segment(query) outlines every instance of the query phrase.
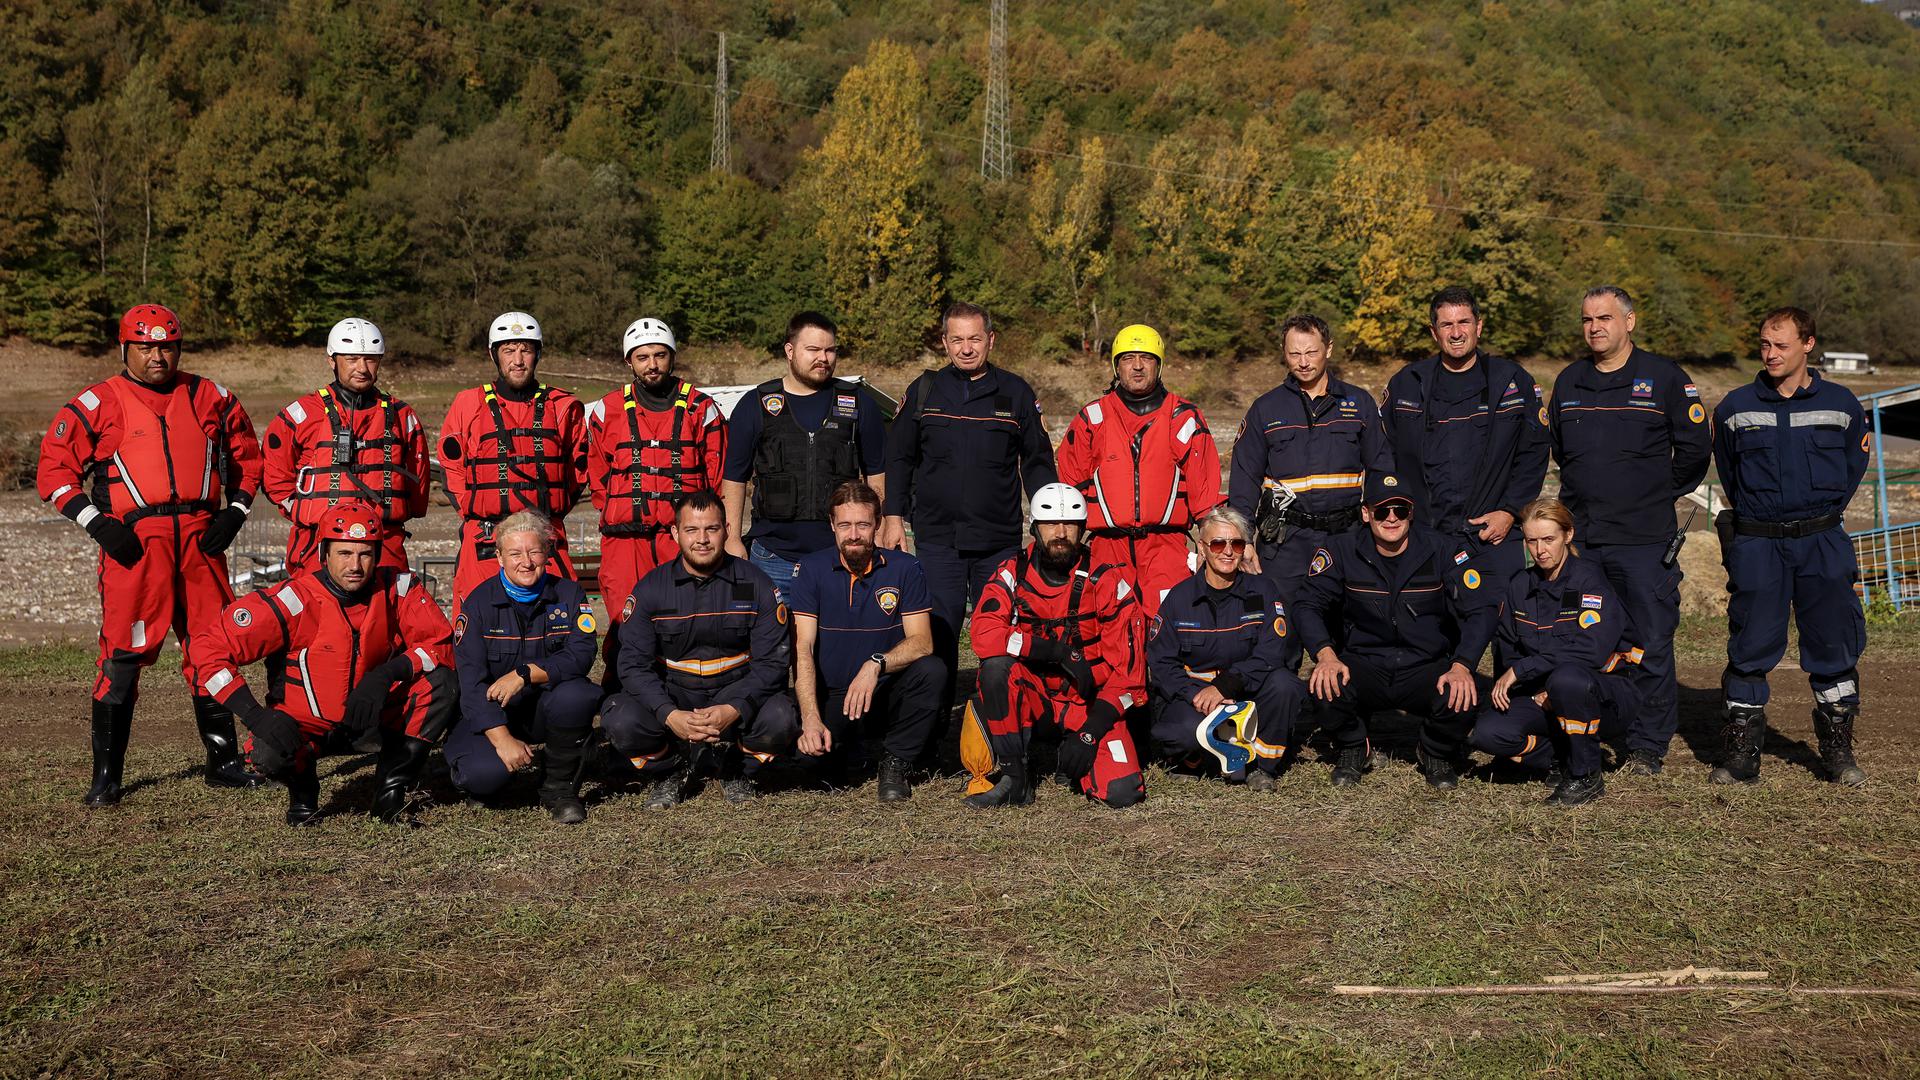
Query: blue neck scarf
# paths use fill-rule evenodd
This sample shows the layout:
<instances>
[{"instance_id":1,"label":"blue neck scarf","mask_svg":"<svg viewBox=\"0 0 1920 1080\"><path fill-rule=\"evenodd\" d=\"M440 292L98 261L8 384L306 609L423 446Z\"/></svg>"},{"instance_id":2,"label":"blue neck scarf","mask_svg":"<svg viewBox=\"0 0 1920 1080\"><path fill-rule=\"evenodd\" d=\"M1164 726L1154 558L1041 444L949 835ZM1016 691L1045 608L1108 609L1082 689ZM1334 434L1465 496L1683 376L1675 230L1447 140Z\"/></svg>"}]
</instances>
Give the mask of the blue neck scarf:
<instances>
[{"instance_id":1,"label":"blue neck scarf","mask_svg":"<svg viewBox=\"0 0 1920 1080\"><path fill-rule=\"evenodd\" d=\"M542 593L547 579L544 571L539 579L531 586L523 588L513 583L503 570L499 574L499 578L509 598L518 603L527 603L536 600Z\"/></svg>"}]
</instances>

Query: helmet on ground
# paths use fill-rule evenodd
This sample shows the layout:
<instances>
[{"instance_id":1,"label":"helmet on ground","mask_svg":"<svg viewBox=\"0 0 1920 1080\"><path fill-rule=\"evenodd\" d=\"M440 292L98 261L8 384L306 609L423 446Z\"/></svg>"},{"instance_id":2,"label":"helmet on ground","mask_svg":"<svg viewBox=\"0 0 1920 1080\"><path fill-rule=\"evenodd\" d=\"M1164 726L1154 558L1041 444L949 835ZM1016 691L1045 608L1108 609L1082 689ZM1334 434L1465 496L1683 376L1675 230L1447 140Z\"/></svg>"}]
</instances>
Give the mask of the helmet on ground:
<instances>
[{"instance_id":1,"label":"helmet on ground","mask_svg":"<svg viewBox=\"0 0 1920 1080\"><path fill-rule=\"evenodd\" d=\"M1070 485L1056 482L1042 486L1032 497L1030 504L1030 516L1033 524L1069 522L1084 524L1088 516L1086 500L1078 489Z\"/></svg>"},{"instance_id":2,"label":"helmet on ground","mask_svg":"<svg viewBox=\"0 0 1920 1080\"><path fill-rule=\"evenodd\" d=\"M497 348L500 344L517 341L529 341L539 345L544 342L540 325L530 314L520 311L511 311L502 314L494 319L490 327L488 344L490 349Z\"/></svg>"},{"instance_id":3,"label":"helmet on ground","mask_svg":"<svg viewBox=\"0 0 1920 1080\"><path fill-rule=\"evenodd\" d=\"M384 336L375 324L363 318L349 317L336 323L328 333L327 356L332 357L338 355L362 355L385 356Z\"/></svg>"},{"instance_id":4,"label":"helmet on ground","mask_svg":"<svg viewBox=\"0 0 1920 1080\"><path fill-rule=\"evenodd\" d=\"M129 309L119 321L118 342L123 345L133 343L157 344L182 341L179 319L171 309L156 304L140 304Z\"/></svg>"},{"instance_id":5,"label":"helmet on ground","mask_svg":"<svg viewBox=\"0 0 1920 1080\"><path fill-rule=\"evenodd\" d=\"M366 503L356 500L346 500L329 507L323 516L318 529L318 540L323 544L329 541L350 541L380 544L383 523L378 511Z\"/></svg>"},{"instance_id":6,"label":"helmet on ground","mask_svg":"<svg viewBox=\"0 0 1920 1080\"><path fill-rule=\"evenodd\" d=\"M1135 352L1144 352L1152 355L1157 359L1164 361L1165 351L1162 337L1156 330L1144 324L1132 324L1125 327L1116 334L1112 342L1110 356L1115 361L1124 354Z\"/></svg>"},{"instance_id":7,"label":"helmet on ground","mask_svg":"<svg viewBox=\"0 0 1920 1080\"><path fill-rule=\"evenodd\" d=\"M633 349L641 345L652 344L662 344L677 355L678 348L676 339L671 329L662 321L647 317L643 317L636 320L627 327L624 334L622 357L630 355Z\"/></svg>"}]
</instances>

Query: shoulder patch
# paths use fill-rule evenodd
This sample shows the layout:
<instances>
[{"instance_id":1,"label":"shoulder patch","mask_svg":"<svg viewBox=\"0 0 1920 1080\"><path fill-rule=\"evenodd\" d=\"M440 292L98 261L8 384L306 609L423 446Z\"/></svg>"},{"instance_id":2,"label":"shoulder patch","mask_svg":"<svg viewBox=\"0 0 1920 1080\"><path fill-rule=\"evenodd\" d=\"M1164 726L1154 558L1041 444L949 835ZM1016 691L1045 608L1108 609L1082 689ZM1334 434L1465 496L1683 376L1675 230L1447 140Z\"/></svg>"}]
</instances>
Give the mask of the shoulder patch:
<instances>
[{"instance_id":1,"label":"shoulder patch","mask_svg":"<svg viewBox=\"0 0 1920 1080\"><path fill-rule=\"evenodd\" d=\"M1602 617L1599 612L1591 610L1585 610L1580 614L1578 622L1580 627L1584 629L1593 627L1602 621Z\"/></svg>"},{"instance_id":2,"label":"shoulder patch","mask_svg":"<svg viewBox=\"0 0 1920 1080\"><path fill-rule=\"evenodd\" d=\"M1705 421L1705 411L1703 405L1696 401L1689 407L1688 414L1690 420L1695 424L1699 424Z\"/></svg>"},{"instance_id":3,"label":"shoulder patch","mask_svg":"<svg viewBox=\"0 0 1920 1080\"><path fill-rule=\"evenodd\" d=\"M56 438L64 438L67 431L67 421L63 418L56 422L54 434Z\"/></svg>"},{"instance_id":4,"label":"shoulder patch","mask_svg":"<svg viewBox=\"0 0 1920 1080\"><path fill-rule=\"evenodd\" d=\"M1283 638L1287 636L1288 632L1288 624L1285 616L1278 616L1273 621L1273 626L1276 636Z\"/></svg>"},{"instance_id":5,"label":"shoulder patch","mask_svg":"<svg viewBox=\"0 0 1920 1080\"><path fill-rule=\"evenodd\" d=\"M414 579L410 572L404 572L397 575L394 580L396 594L403 597L410 591Z\"/></svg>"},{"instance_id":6,"label":"shoulder patch","mask_svg":"<svg viewBox=\"0 0 1920 1080\"><path fill-rule=\"evenodd\" d=\"M1597 594L1583 594L1580 602L1582 608L1591 609L1600 609L1603 605L1603 599L1601 595Z\"/></svg>"},{"instance_id":7,"label":"shoulder patch","mask_svg":"<svg viewBox=\"0 0 1920 1080\"><path fill-rule=\"evenodd\" d=\"M242 628L248 627L253 620L251 611L244 607L236 607L232 613L232 620L235 625Z\"/></svg>"},{"instance_id":8,"label":"shoulder patch","mask_svg":"<svg viewBox=\"0 0 1920 1080\"><path fill-rule=\"evenodd\" d=\"M597 630L597 624L593 615L589 610L581 613L577 616L576 626L580 633L591 634Z\"/></svg>"},{"instance_id":9,"label":"shoulder patch","mask_svg":"<svg viewBox=\"0 0 1920 1080\"><path fill-rule=\"evenodd\" d=\"M623 621L632 617L636 608L635 598L630 594L622 609L622 619Z\"/></svg>"},{"instance_id":10,"label":"shoulder patch","mask_svg":"<svg viewBox=\"0 0 1920 1080\"><path fill-rule=\"evenodd\" d=\"M1462 578L1462 582L1467 589L1472 590L1479 588L1481 581L1481 576L1477 569L1468 568L1464 573Z\"/></svg>"},{"instance_id":11,"label":"shoulder patch","mask_svg":"<svg viewBox=\"0 0 1920 1080\"><path fill-rule=\"evenodd\" d=\"M304 611L304 604L293 585L289 584L284 586L274 594L280 601L286 609L289 616L298 616Z\"/></svg>"},{"instance_id":12,"label":"shoulder patch","mask_svg":"<svg viewBox=\"0 0 1920 1080\"><path fill-rule=\"evenodd\" d=\"M1329 550L1323 547L1316 549L1308 570L1309 576L1316 576L1325 572L1333 566L1333 558Z\"/></svg>"},{"instance_id":13,"label":"shoulder patch","mask_svg":"<svg viewBox=\"0 0 1920 1080\"><path fill-rule=\"evenodd\" d=\"M285 412L289 419L295 424L303 423L307 419L307 414L303 405L297 399L286 407Z\"/></svg>"},{"instance_id":14,"label":"shoulder patch","mask_svg":"<svg viewBox=\"0 0 1920 1080\"><path fill-rule=\"evenodd\" d=\"M212 383L219 397L223 399L231 397L230 393L225 386L217 382Z\"/></svg>"},{"instance_id":15,"label":"shoulder patch","mask_svg":"<svg viewBox=\"0 0 1920 1080\"><path fill-rule=\"evenodd\" d=\"M1698 398L1700 395L1696 384L1690 382L1683 385L1683 391L1685 396L1689 398Z\"/></svg>"},{"instance_id":16,"label":"shoulder patch","mask_svg":"<svg viewBox=\"0 0 1920 1080\"><path fill-rule=\"evenodd\" d=\"M1163 622L1161 615L1156 614L1150 618L1148 629L1149 640L1157 640L1162 628Z\"/></svg>"},{"instance_id":17,"label":"shoulder patch","mask_svg":"<svg viewBox=\"0 0 1920 1080\"><path fill-rule=\"evenodd\" d=\"M85 390L79 396L78 400L85 406L88 411L93 411L97 410L100 404L100 400L96 394L90 390Z\"/></svg>"},{"instance_id":18,"label":"shoulder patch","mask_svg":"<svg viewBox=\"0 0 1920 1080\"><path fill-rule=\"evenodd\" d=\"M464 636L467 626L467 617L464 613L456 617L453 626L453 644L458 645Z\"/></svg>"},{"instance_id":19,"label":"shoulder patch","mask_svg":"<svg viewBox=\"0 0 1920 1080\"><path fill-rule=\"evenodd\" d=\"M1087 405L1083 413L1090 424L1101 424L1103 420L1103 414L1099 402L1095 401Z\"/></svg>"},{"instance_id":20,"label":"shoulder patch","mask_svg":"<svg viewBox=\"0 0 1920 1080\"><path fill-rule=\"evenodd\" d=\"M783 413L785 406L784 394L763 394L762 401L762 408L767 415L777 417Z\"/></svg>"},{"instance_id":21,"label":"shoulder patch","mask_svg":"<svg viewBox=\"0 0 1920 1080\"><path fill-rule=\"evenodd\" d=\"M783 626L787 624L789 620L789 610L786 604L782 602L777 602L775 610L776 623Z\"/></svg>"}]
</instances>

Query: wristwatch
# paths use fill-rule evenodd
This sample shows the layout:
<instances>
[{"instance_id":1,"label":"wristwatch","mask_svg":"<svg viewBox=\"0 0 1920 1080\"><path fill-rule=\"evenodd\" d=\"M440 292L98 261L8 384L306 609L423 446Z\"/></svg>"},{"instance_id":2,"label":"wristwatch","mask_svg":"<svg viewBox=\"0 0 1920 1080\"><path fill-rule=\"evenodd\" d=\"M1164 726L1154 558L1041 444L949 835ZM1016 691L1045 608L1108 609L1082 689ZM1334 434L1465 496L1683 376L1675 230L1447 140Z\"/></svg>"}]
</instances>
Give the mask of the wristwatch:
<instances>
[{"instance_id":1,"label":"wristwatch","mask_svg":"<svg viewBox=\"0 0 1920 1080\"><path fill-rule=\"evenodd\" d=\"M521 664L515 669L515 673L525 681L530 682L531 669L529 664Z\"/></svg>"},{"instance_id":2,"label":"wristwatch","mask_svg":"<svg viewBox=\"0 0 1920 1080\"><path fill-rule=\"evenodd\" d=\"M884 653L874 653L868 659L878 665L879 670L878 674L883 677L887 672L887 663Z\"/></svg>"}]
</instances>

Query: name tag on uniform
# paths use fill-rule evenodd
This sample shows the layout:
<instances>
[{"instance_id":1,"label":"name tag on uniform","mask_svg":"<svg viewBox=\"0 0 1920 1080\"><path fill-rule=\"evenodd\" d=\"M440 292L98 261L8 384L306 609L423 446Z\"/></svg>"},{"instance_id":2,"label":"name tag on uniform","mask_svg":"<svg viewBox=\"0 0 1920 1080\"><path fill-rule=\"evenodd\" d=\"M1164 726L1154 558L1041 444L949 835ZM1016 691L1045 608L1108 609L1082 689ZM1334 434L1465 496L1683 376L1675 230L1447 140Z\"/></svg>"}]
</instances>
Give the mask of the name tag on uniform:
<instances>
[{"instance_id":1,"label":"name tag on uniform","mask_svg":"<svg viewBox=\"0 0 1920 1080\"><path fill-rule=\"evenodd\" d=\"M836 396L835 409L836 414L843 417L851 418L856 415L857 407L857 401L855 395L842 394Z\"/></svg>"}]
</instances>

